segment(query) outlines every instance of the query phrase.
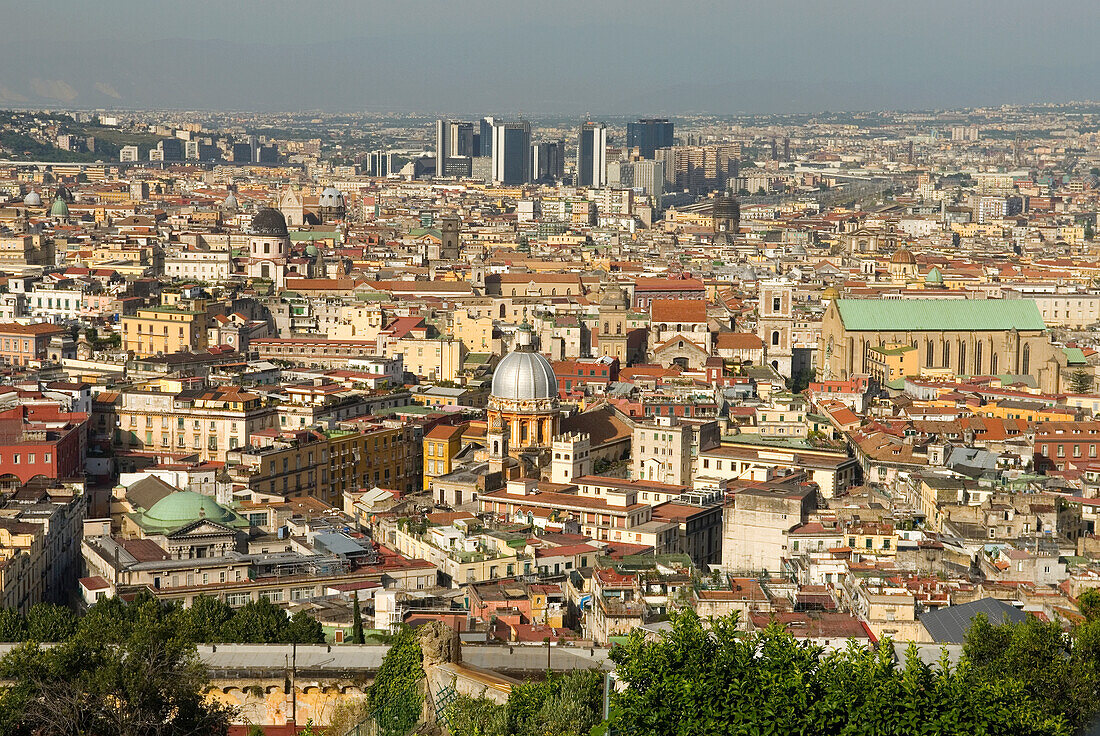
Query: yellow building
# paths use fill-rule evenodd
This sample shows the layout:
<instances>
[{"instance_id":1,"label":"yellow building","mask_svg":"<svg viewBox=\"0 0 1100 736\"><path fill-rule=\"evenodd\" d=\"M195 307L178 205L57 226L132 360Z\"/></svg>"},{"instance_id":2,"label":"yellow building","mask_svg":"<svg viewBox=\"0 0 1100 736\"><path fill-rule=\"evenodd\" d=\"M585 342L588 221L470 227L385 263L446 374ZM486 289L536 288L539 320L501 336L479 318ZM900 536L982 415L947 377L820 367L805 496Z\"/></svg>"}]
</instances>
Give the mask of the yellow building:
<instances>
[{"instance_id":1,"label":"yellow building","mask_svg":"<svg viewBox=\"0 0 1100 736\"><path fill-rule=\"evenodd\" d=\"M883 346L867 346L866 362L869 375L881 385L910 376L916 375L920 372L917 357L917 349L911 345L891 343Z\"/></svg>"},{"instance_id":2,"label":"yellow building","mask_svg":"<svg viewBox=\"0 0 1100 736\"><path fill-rule=\"evenodd\" d=\"M265 406L261 397L234 386L194 391L175 391L173 386L153 384L123 392L110 406L103 402L96 403L95 412L110 411L117 415L112 442L117 449L171 452L195 454L205 461L225 461L227 451L248 445L253 433L274 426L275 409Z\"/></svg>"},{"instance_id":3,"label":"yellow building","mask_svg":"<svg viewBox=\"0 0 1100 736\"><path fill-rule=\"evenodd\" d=\"M455 381L461 369L467 350L461 341L448 338L402 338L390 344L390 357L394 357L398 354L402 355L405 370L423 378L436 381Z\"/></svg>"},{"instance_id":4,"label":"yellow building","mask_svg":"<svg viewBox=\"0 0 1100 736\"><path fill-rule=\"evenodd\" d=\"M123 349L140 358L177 353L185 350L194 352L207 349L206 313L183 309L173 306L158 306L139 309L135 315L122 317L123 335Z\"/></svg>"},{"instance_id":5,"label":"yellow building","mask_svg":"<svg viewBox=\"0 0 1100 736\"><path fill-rule=\"evenodd\" d=\"M1074 421L1077 415L1069 409L1063 409L1056 407L1048 407L1044 408L1019 401L1007 400L1002 402L992 401L980 407L975 413L987 417L1003 419L1020 419L1030 422Z\"/></svg>"},{"instance_id":6,"label":"yellow building","mask_svg":"<svg viewBox=\"0 0 1100 736\"><path fill-rule=\"evenodd\" d=\"M895 556L897 551L898 537L892 525L885 523L864 523L850 526L847 530L846 537L847 544L853 551L868 555Z\"/></svg>"},{"instance_id":7,"label":"yellow building","mask_svg":"<svg viewBox=\"0 0 1100 736\"><path fill-rule=\"evenodd\" d=\"M413 464L416 454L413 444L413 427L405 425L369 425L359 422L356 431L329 433L330 457L331 463L329 475L331 486L329 497L337 504L344 493L374 487L410 492L419 488L419 463Z\"/></svg>"},{"instance_id":8,"label":"yellow building","mask_svg":"<svg viewBox=\"0 0 1100 736\"><path fill-rule=\"evenodd\" d=\"M425 435L423 442L423 487L426 491L434 478L451 473L454 459L462 448L462 435L466 425L437 425Z\"/></svg>"},{"instance_id":9,"label":"yellow building","mask_svg":"<svg viewBox=\"0 0 1100 736\"><path fill-rule=\"evenodd\" d=\"M2 518L0 522L0 606L26 613L30 606L43 600L43 581L46 574L43 550L43 525Z\"/></svg>"},{"instance_id":10,"label":"yellow building","mask_svg":"<svg viewBox=\"0 0 1100 736\"><path fill-rule=\"evenodd\" d=\"M494 321L489 315L482 316L476 313L471 314L469 309L461 308L454 311L449 333L453 338L462 342L467 352L472 353L499 352L499 341L495 341L493 336L494 328Z\"/></svg>"}]
</instances>

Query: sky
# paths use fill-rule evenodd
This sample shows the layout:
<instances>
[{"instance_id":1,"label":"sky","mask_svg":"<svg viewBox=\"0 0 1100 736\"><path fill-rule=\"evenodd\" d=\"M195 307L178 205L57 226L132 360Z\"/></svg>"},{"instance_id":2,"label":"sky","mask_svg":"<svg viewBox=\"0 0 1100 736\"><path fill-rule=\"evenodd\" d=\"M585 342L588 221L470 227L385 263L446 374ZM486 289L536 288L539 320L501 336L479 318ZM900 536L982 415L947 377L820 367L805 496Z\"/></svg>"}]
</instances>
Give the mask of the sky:
<instances>
[{"instance_id":1,"label":"sky","mask_svg":"<svg viewBox=\"0 0 1100 736\"><path fill-rule=\"evenodd\" d=\"M1096 0L765 0L511 0L111 0L44 2L0 1L0 107L141 108L278 111L316 110L447 114L725 114L962 107L1100 99L1100 3Z\"/></svg>"}]
</instances>

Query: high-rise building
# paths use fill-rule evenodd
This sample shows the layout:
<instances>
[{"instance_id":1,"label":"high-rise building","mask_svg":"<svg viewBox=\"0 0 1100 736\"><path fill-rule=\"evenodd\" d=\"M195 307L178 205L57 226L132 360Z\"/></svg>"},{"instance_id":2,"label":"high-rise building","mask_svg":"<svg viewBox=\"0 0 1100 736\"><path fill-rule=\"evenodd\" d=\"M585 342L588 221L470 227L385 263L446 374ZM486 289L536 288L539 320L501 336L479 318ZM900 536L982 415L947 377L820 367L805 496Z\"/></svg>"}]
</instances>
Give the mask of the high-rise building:
<instances>
[{"instance_id":1,"label":"high-rise building","mask_svg":"<svg viewBox=\"0 0 1100 736\"><path fill-rule=\"evenodd\" d=\"M666 184L674 191L689 191L695 194L727 189L730 179L737 177L737 166L741 153L741 144L737 142L724 143L699 146L679 146L659 150L656 159L664 163L663 170Z\"/></svg>"},{"instance_id":2,"label":"high-rise building","mask_svg":"<svg viewBox=\"0 0 1100 736\"><path fill-rule=\"evenodd\" d=\"M474 149L474 123L439 119L436 123L436 176L469 176L470 170L469 158L478 154Z\"/></svg>"},{"instance_id":3,"label":"high-rise building","mask_svg":"<svg viewBox=\"0 0 1100 736\"><path fill-rule=\"evenodd\" d=\"M532 162L531 167L531 175L536 182L550 182L560 180L564 177L564 158L565 144L564 140L535 143L531 149Z\"/></svg>"},{"instance_id":4,"label":"high-rise building","mask_svg":"<svg viewBox=\"0 0 1100 736\"><path fill-rule=\"evenodd\" d=\"M606 157L607 135L606 124L598 122L585 122L579 128L576 168L576 185L599 188L605 186L607 182L607 166Z\"/></svg>"},{"instance_id":5,"label":"high-rise building","mask_svg":"<svg viewBox=\"0 0 1100 736\"><path fill-rule=\"evenodd\" d=\"M436 176L441 177L445 175L446 165L446 161L448 157L448 148L450 140L450 121L443 119L436 120Z\"/></svg>"},{"instance_id":6,"label":"high-rise building","mask_svg":"<svg viewBox=\"0 0 1100 736\"><path fill-rule=\"evenodd\" d=\"M478 140L479 150L476 156L487 157L491 157L492 153L492 133L495 120L494 116L489 116L482 118L479 122L479 129Z\"/></svg>"},{"instance_id":7,"label":"high-rise building","mask_svg":"<svg viewBox=\"0 0 1100 736\"><path fill-rule=\"evenodd\" d=\"M641 156L648 159L654 158L654 153L657 149L670 147L674 145L673 137L674 129L673 123L666 119L649 118L651 119L640 119L627 125L627 146L633 148L638 148Z\"/></svg>"},{"instance_id":8,"label":"high-rise building","mask_svg":"<svg viewBox=\"0 0 1100 736\"><path fill-rule=\"evenodd\" d=\"M377 149L369 153L366 170L368 176L380 177L387 176L389 172L388 165L388 152L383 149Z\"/></svg>"},{"instance_id":9,"label":"high-rise building","mask_svg":"<svg viewBox=\"0 0 1100 736\"><path fill-rule=\"evenodd\" d=\"M521 120L508 122L494 121L492 132L492 158L493 178L495 182L506 184L523 184L530 181L531 154L530 149L531 130L529 122Z\"/></svg>"}]
</instances>

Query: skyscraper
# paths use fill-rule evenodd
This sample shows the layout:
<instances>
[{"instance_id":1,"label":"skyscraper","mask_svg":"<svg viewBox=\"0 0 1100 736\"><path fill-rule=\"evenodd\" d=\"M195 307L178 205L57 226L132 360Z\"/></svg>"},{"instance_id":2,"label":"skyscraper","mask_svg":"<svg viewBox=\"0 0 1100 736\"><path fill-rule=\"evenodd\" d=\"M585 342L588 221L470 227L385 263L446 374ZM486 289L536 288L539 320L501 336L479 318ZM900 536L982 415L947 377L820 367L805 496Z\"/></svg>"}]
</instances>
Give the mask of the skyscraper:
<instances>
[{"instance_id":1,"label":"skyscraper","mask_svg":"<svg viewBox=\"0 0 1100 736\"><path fill-rule=\"evenodd\" d=\"M474 150L474 123L439 119L436 124L436 142L435 173L437 177L453 176L464 177L470 175L470 157L477 154Z\"/></svg>"},{"instance_id":2,"label":"skyscraper","mask_svg":"<svg viewBox=\"0 0 1100 736\"><path fill-rule=\"evenodd\" d=\"M479 121L479 133L478 137L479 151L474 155L488 157L492 156L492 132L495 121L494 116L486 116Z\"/></svg>"},{"instance_id":3,"label":"skyscraper","mask_svg":"<svg viewBox=\"0 0 1100 736\"><path fill-rule=\"evenodd\" d=\"M435 172L437 177L441 177L445 175L446 167L446 161L448 157L448 149L450 141L450 121L443 119L439 119L436 123L436 151Z\"/></svg>"},{"instance_id":4,"label":"skyscraper","mask_svg":"<svg viewBox=\"0 0 1100 736\"><path fill-rule=\"evenodd\" d=\"M532 163L531 168L531 176L535 182L550 182L560 180L564 177L564 163L565 143L563 139L556 141L534 143L531 148Z\"/></svg>"},{"instance_id":5,"label":"skyscraper","mask_svg":"<svg viewBox=\"0 0 1100 736\"><path fill-rule=\"evenodd\" d=\"M584 122L579 130L576 169L576 185L599 188L606 186L607 180L606 152L607 140L607 133L606 124L598 122Z\"/></svg>"},{"instance_id":6,"label":"skyscraper","mask_svg":"<svg viewBox=\"0 0 1100 736\"><path fill-rule=\"evenodd\" d=\"M627 146L633 148L638 148L641 156L648 159L654 158L654 153L657 149L670 147L674 145L673 138L674 126L668 119L641 119L627 125Z\"/></svg>"},{"instance_id":7,"label":"skyscraper","mask_svg":"<svg viewBox=\"0 0 1100 736\"><path fill-rule=\"evenodd\" d=\"M524 184L531 180L531 132L529 122L521 120L508 122L494 121L492 131L492 159L493 181L505 184Z\"/></svg>"}]
</instances>

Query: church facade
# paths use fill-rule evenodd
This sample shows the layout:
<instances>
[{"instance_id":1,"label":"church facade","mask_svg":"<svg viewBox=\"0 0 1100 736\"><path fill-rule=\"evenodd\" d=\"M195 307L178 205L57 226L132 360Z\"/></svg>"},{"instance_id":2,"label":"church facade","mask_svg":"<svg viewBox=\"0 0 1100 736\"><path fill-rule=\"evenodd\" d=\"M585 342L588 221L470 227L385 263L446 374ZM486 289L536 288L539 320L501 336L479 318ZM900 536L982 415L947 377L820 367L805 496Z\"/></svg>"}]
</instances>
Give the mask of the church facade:
<instances>
[{"instance_id":1,"label":"church facade","mask_svg":"<svg viewBox=\"0 0 1100 736\"><path fill-rule=\"evenodd\" d=\"M1033 375L1040 389L1046 392L1060 391L1066 362L1065 353L1054 346L1036 304L1031 300L837 299L830 303L823 316L820 347L820 380L845 380L855 374L869 373L870 348L891 345L909 345L916 349L918 369L925 374L950 373L957 375Z\"/></svg>"}]
</instances>

